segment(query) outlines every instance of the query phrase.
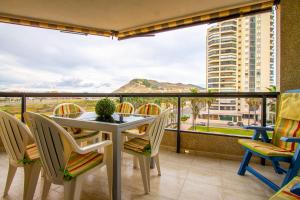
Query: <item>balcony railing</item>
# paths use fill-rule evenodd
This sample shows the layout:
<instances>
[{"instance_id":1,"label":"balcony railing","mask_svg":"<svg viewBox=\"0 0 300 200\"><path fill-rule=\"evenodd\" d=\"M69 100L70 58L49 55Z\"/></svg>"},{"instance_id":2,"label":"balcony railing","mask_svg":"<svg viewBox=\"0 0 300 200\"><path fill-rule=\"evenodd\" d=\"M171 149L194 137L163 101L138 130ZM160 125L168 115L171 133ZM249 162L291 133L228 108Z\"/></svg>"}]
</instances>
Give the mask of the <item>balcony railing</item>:
<instances>
[{"instance_id":1,"label":"balcony railing","mask_svg":"<svg viewBox=\"0 0 300 200\"><path fill-rule=\"evenodd\" d=\"M267 99L271 98L273 99L278 97L279 93L275 92L219 92L221 93L213 92L202 92L194 94L192 93L37 93L11 92L0 92L0 98L6 97L11 98L21 98L20 103L21 119L24 121L23 114L27 109L27 99L32 98L90 98L95 97L99 98L104 97L111 97L118 98L121 103L127 98L172 98L176 105L176 109L173 110L173 114L177 114L176 127L168 130L176 132L177 144L176 146L177 152L180 152L180 132L188 132L200 134L218 134L216 133L187 130L183 130L181 127L182 111L182 104L184 100L207 98L214 98L217 100L223 98L230 99L234 98L238 99L245 98L256 98L261 99L261 104L259 113L261 116L261 125L265 127L267 120ZM203 116L209 117L209 114L203 113ZM221 134L228 137L233 135L229 135Z\"/></svg>"}]
</instances>

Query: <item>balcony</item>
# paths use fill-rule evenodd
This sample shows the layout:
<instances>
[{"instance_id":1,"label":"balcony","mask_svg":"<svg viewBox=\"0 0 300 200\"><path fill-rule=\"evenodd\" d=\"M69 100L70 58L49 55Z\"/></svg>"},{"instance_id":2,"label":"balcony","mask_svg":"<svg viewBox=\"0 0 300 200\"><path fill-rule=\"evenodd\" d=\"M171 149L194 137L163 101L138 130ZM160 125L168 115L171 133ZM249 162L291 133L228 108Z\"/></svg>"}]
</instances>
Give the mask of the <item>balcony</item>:
<instances>
[{"instance_id":1,"label":"balcony","mask_svg":"<svg viewBox=\"0 0 300 200\"><path fill-rule=\"evenodd\" d=\"M233 199L269 199L275 192L257 180L248 172L245 177L236 175L244 151L236 140L243 138L250 138L253 132L239 127L238 123L265 125L274 123L277 114L270 106L276 109L277 92L234 92L237 88L232 85L219 84L207 84L209 89L217 89L212 92L203 92L195 94L185 93L103 93L14 93L0 92L0 109L10 112L22 120L24 111L33 111L50 115L54 105L60 102L80 102L89 111L95 107L95 99L107 97L117 102L140 100L144 102L156 102L165 108L169 105L172 110L162 141L160 154L162 176L158 177L155 170L150 170L151 193L145 196L139 169L133 169L132 158L126 154L122 157L121 174L113 182L113 199L163 199L168 200L218 199L222 200ZM121 40L136 37L152 36L160 32L205 23L214 23L221 19L228 19L238 15L246 16L264 11L271 10L272 1L262 1L234 3L227 1L221 1L215 5L209 4L189 4L179 1L173 4L168 9L154 2L150 4L146 2L140 3L138 12L134 12L136 5L121 2L116 12L115 5L109 5L112 9L104 9L108 6L95 6L99 1L94 1L78 8L75 2L73 6L82 12L80 16L63 6L60 1L53 0L58 6L47 6L50 1L42 5L38 2L32 3L13 2L14 6L9 6L10 1L5 2L0 8L0 21L3 22L51 29L85 35L98 35L120 39ZM280 91L299 88L299 46L298 38L299 24L297 9L300 2L281 1L280 9L274 10L280 15L280 23L276 23L280 45L276 55L281 74L276 74L280 82ZM84 180L81 199L110 199L109 193L107 188L106 171L102 169L89 175ZM256 158L251 165L263 172L266 177L278 184L282 181L283 175L275 174L271 163ZM9 196L3 199L21 199L23 194L23 173L17 172ZM0 189L4 188L5 180L8 170L7 164L9 161L0 139ZM48 198L53 199L64 199L64 189L60 186L52 186ZM191 102L194 98L201 102L201 109L194 118L191 114ZM224 45L236 43L233 39L212 40L208 47ZM244 103L245 99L259 99L259 107L251 108ZM221 61L220 69L237 65L234 61ZM222 105L222 99L236 99L236 105ZM221 28L214 25L208 32L219 32ZM36 192L34 199L40 199L40 193ZM209 108L208 99L215 101ZM6 105L5 101L9 101L14 106ZM37 7L41 8L38 12L33 10ZM94 8L98 8L97 12L91 12ZM154 12L161 9L160 15ZM39 181L37 192L41 189ZM120 23L115 23L118 19L122 19ZM2 189L0 195L4 195ZM233 29L225 31L236 31Z\"/></svg>"}]
</instances>

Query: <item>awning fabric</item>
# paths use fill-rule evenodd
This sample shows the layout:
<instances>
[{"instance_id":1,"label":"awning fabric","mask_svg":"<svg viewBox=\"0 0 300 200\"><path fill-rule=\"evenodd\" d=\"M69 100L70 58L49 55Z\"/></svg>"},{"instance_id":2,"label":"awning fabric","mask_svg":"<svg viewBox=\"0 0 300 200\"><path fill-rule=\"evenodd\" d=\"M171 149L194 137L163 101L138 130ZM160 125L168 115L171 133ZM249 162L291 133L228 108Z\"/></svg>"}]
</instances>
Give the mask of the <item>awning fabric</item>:
<instances>
[{"instance_id":1,"label":"awning fabric","mask_svg":"<svg viewBox=\"0 0 300 200\"><path fill-rule=\"evenodd\" d=\"M216 1L210 4L210 1L200 0L191 0L189 5L184 3L185 1L163 1L164 5L160 8L160 1L148 1L144 0L139 2L139 8L136 7L136 1L128 0L118 1L119 7L112 5L106 5L115 1L103 1L99 0L94 2L99 8L106 7L99 10L94 9L92 5L81 8L74 8L74 4L65 4L70 7L63 7L63 1L56 1L54 0L46 2L44 7L40 1L30 1L32 4L25 6L25 2L12 0L6 0L7 6L3 2L0 8L0 22L36 27L57 30L65 32L77 33L87 35L111 36L116 37L120 40L133 37L137 37L199 24L219 21L232 18L261 12L270 11L277 0L256 0L250 1L246 0ZM197 13L193 8L189 8L193 13L183 12L182 6L190 6L197 5L201 10L201 3L206 2L207 10L202 10ZM181 12L180 16L176 16L171 11L176 7ZM136 11L134 16L130 16L131 9L141 9L141 11ZM179 5L171 5L172 9L167 10L169 2L177 3ZM160 11L160 16L156 18L153 13ZM78 15L74 12L82 11L83 8L83 15ZM62 4L61 7L52 7L50 6ZM103 19L103 16L109 16L113 19L107 18ZM229 2L237 2L230 6ZM142 19L137 21L136 17L140 17ZM88 14L93 12L94 15L88 16ZM128 10L122 10L124 6ZM152 10L147 7L153 6ZM116 16L119 12L120 16ZM39 3L41 5L34 5ZM83 1L77 1L82 3ZM168 17L168 11L170 14Z\"/></svg>"},{"instance_id":2,"label":"awning fabric","mask_svg":"<svg viewBox=\"0 0 300 200\"><path fill-rule=\"evenodd\" d=\"M119 39L123 39L136 36L155 33L174 29L181 28L189 26L216 21L223 20L223 19L237 17L242 16L248 14L266 11L271 10L273 5L274 5L274 1L268 1L270 2L265 2L252 5L243 7L220 11L207 14L202 14L178 20L171 21L163 23L159 23L154 25L148 26L119 33L118 36Z\"/></svg>"},{"instance_id":3,"label":"awning fabric","mask_svg":"<svg viewBox=\"0 0 300 200\"><path fill-rule=\"evenodd\" d=\"M82 34L85 35L95 35L108 37L114 35L112 31L99 30L95 29L82 27L78 26L66 25L56 23L37 21L39 20L33 20L25 19L14 17L0 16L0 22L20 25L36 27L41 28L57 30L65 32L76 33Z\"/></svg>"}]
</instances>

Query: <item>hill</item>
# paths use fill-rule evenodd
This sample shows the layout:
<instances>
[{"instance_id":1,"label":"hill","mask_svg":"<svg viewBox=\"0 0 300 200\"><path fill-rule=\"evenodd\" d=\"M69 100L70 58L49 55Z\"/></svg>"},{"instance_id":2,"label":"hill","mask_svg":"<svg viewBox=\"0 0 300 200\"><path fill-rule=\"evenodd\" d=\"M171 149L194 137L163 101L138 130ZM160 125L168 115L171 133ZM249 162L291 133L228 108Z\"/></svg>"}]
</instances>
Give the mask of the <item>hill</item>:
<instances>
[{"instance_id":1,"label":"hill","mask_svg":"<svg viewBox=\"0 0 300 200\"><path fill-rule=\"evenodd\" d=\"M201 91L205 90L204 88L191 84L173 83L163 82L159 82L154 80L142 79L133 79L128 83L124 85L118 89L113 92L116 93L164 93L171 93L190 92L191 87L192 88L198 88L200 92Z\"/></svg>"}]
</instances>

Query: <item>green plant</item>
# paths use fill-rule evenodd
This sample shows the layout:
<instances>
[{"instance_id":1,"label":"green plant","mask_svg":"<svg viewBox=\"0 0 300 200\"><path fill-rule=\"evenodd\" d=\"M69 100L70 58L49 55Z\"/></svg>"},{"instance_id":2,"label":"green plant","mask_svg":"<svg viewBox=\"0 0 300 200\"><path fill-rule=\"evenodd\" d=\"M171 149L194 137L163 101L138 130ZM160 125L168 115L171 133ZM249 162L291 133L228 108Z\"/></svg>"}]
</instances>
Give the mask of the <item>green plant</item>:
<instances>
[{"instance_id":1,"label":"green plant","mask_svg":"<svg viewBox=\"0 0 300 200\"><path fill-rule=\"evenodd\" d=\"M114 113L115 109L115 105L113 101L107 98L103 99L102 99L97 102L95 107L95 111L98 116L105 117L111 116Z\"/></svg>"},{"instance_id":2,"label":"green plant","mask_svg":"<svg viewBox=\"0 0 300 200\"><path fill-rule=\"evenodd\" d=\"M183 115L182 117L181 115L181 121L186 121L191 117L187 115Z\"/></svg>"}]
</instances>

